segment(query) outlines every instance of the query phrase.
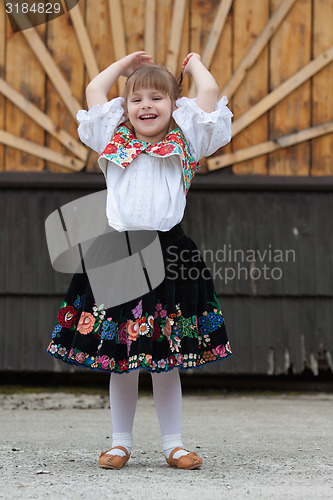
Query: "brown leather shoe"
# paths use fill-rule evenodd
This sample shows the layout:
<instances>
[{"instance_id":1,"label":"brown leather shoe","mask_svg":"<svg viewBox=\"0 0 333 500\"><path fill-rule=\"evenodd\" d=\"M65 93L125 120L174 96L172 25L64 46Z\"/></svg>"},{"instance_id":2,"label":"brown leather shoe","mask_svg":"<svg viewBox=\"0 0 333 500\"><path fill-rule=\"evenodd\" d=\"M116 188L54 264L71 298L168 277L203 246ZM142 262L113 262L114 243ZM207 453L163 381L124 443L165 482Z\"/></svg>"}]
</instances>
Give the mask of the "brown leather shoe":
<instances>
[{"instance_id":1,"label":"brown leather shoe","mask_svg":"<svg viewBox=\"0 0 333 500\"><path fill-rule=\"evenodd\" d=\"M177 459L173 458L173 455L180 450L189 451L177 446L170 454L169 458L166 458L167 463L172 467L183 469L197 469L201 467L202 463L202 459L194 452L190 452L184 455Z\"/></svg>"},{"instance_id":2,"label":"brown leather shoe","mask_svg":"<svg viewBox=\"0 0 333 500\"><path fill-rule=\"evenodd\" d=\"M102 452L99 459L99 466L103 468L112 469L118 469L122 468L129 459L130 458L130 454L128 452L124 447L120 446L116 446L116 447L110 449L105 452ZM126 455L125 456L113 455L107 454L107 452L112 450L113 449L118 449L124 451Z\"/></svg>"}]
</instances>

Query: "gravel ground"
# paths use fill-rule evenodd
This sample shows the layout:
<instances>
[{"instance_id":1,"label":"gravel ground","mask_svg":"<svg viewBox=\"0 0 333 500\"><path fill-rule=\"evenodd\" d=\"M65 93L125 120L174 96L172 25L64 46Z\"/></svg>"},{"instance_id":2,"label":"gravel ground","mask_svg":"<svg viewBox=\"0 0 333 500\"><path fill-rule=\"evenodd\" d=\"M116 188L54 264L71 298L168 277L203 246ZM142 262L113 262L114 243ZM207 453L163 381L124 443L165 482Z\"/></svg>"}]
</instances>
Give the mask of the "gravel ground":
<instances>
[{"instance_id":1,"label":"gravel ground","mask_svg":"<svg viewBox=\"0 0 333 500\"><path fill-rule=\"evenodd\" d=\"M130 461L119 471L102 469L97 466L98 454L111 446L111 427L107 395L47 392L28 394L0 394L0 437L1 441L0 476L0 499L80 499L121 497L127 500L155 499L182 500L263 498L268 499L333 499L333 394L271 395L184 395L183 400L183 436L185 446L195 450L205 460L201 470L183 471L169 468L160 449L159 427L151 395L140 395L134 427L135 444Z\"/></svg>"}]
</instances>

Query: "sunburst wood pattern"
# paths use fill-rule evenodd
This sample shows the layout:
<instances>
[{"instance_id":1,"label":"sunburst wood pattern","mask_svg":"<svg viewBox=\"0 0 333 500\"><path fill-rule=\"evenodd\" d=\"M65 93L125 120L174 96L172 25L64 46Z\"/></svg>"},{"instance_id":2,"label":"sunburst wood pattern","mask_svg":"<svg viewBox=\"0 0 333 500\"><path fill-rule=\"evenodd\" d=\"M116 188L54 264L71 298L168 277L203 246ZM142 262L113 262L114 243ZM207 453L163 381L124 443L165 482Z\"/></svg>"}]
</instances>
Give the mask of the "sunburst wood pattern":
<instances>
[{"instance_id":1,"label":"sunburst wood pattern","mask_svg":"<svg viewBox=\"0 0 333 500\"><path fill-rule=\"evenodd\" d=\"M333 3L323 0L180 0L80 0L79 4L64 15L46 24L13 34L5 13L4 4L0 1L0 170L74 172L84 169L88 172L96 170L96 157L78 141L76 129L76 111L85 106L85 88L90 79L114 61L135 50L147 50L158 63L163 63L178 77L183 59L189 51L199 52L220 86L221 95L227 95L234 115L232 143L206 160L207 171L228 167L233 174L300 175L333 175L333 30ZM185 76L183 93L195 97L195 85ZM122 77L109 93L110 99L122 92L125 81Z\"/></svg>"}]
</instances>

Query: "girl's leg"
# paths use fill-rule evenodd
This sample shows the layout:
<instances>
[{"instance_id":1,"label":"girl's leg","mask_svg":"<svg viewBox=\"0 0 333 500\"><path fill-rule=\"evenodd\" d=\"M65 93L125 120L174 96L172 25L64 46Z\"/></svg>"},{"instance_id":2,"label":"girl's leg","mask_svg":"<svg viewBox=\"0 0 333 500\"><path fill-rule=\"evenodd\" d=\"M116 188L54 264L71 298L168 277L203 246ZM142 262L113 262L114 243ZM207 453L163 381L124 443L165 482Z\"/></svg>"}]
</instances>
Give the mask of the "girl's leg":
<instances>
[{"instance_id":1,"label":"girl's leg","mask_svg":"<svg viewBox=\"0 0 333 500\"><path fill-rule=\"evenodd\" d=\"M118 374L112 372L110 379L110 406L113 431L112 438L112 447L122 446L126 448L130 454L133 444L133 436L132 432L134 419L138 396L138 390L139 370L133 370L128 373ZM115 455L126 456L122 450L116 449L107 453Z\"/></svg>"},{"instance_id":2,"label":"girl's leg","mask_svg":"<svg viewBox=\"0 0 333 500\"><path fill-rule=\"evenodd\" d=\"M162 444L165 455L168 459L172 450L177 447L183 447L181 435L182 400L182 394L180 377L178 368L174 368L168 372L152 374L152 380L154 400L159 421L162 437ZM179 451L174 454L174 458L178 458L183 455L187 455L187 451Z\"/></svg>"}]
</instances>

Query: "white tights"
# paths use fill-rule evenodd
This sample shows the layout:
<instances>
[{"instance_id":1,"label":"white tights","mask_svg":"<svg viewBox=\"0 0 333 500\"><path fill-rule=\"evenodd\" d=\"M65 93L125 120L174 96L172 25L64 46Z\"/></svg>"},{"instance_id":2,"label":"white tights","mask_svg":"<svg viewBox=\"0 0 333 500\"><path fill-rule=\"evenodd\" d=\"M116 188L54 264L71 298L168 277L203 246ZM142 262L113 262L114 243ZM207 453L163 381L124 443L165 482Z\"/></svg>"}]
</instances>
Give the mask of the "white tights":
<instances>
[{"instance_id":1,"label":"white tights","mask_svg":"<svg viewBox=\"0 0 333 500\"><path fill-rule=\"evenodd\" d=\"M181 436L182 394L179 372L179 368L175 368L167 372L152 374L153 395L161 432L163 449L167 457L174 448L179 447L183 447ZM139 370L133 370L128 373L118 374L112 373L110 379L110 404L113 429L112 442L112 447L122 446L126 448L130 454L133 444L133 437L132 432L135 412L137 403L138 393ZM178 458L188 452L179 450L173 457ZM118 450L109 452L111 454L126 454Z\"/></svg>"}]
</instances>

